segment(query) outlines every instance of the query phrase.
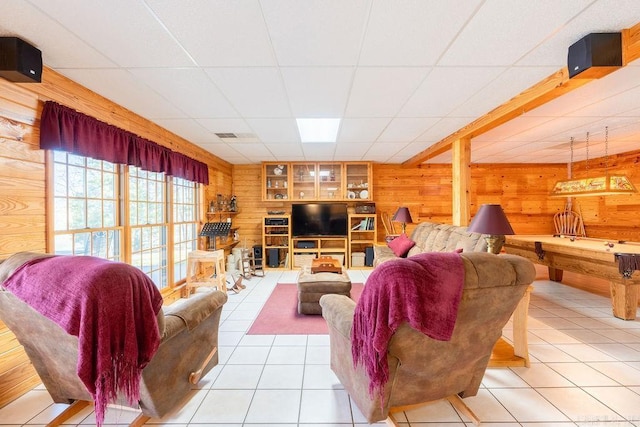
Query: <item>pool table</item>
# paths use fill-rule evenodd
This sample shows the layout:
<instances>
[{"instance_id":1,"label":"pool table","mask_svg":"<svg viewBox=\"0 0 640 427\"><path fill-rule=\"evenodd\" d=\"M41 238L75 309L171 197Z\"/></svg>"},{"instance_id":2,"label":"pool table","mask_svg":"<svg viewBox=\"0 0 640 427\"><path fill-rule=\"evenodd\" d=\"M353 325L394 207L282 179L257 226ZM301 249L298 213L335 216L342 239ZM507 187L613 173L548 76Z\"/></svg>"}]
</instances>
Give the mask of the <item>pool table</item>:
<instances>
[{"instance_id":1,"label":"pool table","mask_svg":"<svg viewBox=\"0 0 640 427\"><path fill-rule=\"evenodd\" d=\"M614 316L626 320L634 320L636 316L640 286L640 243L590 238L578 238L556 235L514 235L506 237L504 248L507 253L519 255L529 259L535 263L546 265L549 271L549 280L561 282L563 270L605 279L609 281L613 312Z\"/></svg>"}]
</instances>

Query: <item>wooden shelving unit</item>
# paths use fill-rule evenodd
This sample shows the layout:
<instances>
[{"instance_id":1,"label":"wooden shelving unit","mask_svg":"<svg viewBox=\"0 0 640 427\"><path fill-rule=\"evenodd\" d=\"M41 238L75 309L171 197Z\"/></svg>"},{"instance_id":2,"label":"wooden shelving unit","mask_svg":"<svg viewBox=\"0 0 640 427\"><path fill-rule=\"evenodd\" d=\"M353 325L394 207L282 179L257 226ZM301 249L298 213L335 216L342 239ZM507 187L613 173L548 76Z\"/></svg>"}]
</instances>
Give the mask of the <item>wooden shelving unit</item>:
<instances>
[{"instance_id":1,"label":"wooden shelving unit","mask_svg":"<svg viewBox=\"0 0 640 427\"><path fill-rule=\"evenodd\" d=\"M291 239L291 251L293 255L291 264L292 268L300 268L306 265L310 265L313 258L317 258L321 256L332 256L342 260L342 265L347 266L347 262L348 246L346 237L295 237Z\"/></svg>"},{"instance_id":2,"label":"wooden shelving unit","mask_svg":"<svg viewBox=\"0 0 640 427\"><path fill-rule=\"evenodd\" d=\"M365 253L367 247L371 247L375 245L376 241L376 230L377 224L376 214L349 214L348 221L349 228L348 241L348 258L349 268L369 267L365 265L353 265L353 259L352 257L354 253Z\"/></svg>"},{"instance_id":3,"label":"wooden shelving unit","mask_svg":"<svg viewBox=\"0 0 640 427\"><path fill-rule=\"evenodd\" d=\"M289 215L271 215L263 217L262 222L262 246L263 250L262 265L266 268L280 268L289 269L291 264L290 259L291 219ZM272 257L271 253L277 253L277 267L272 266Z\"/></svg>"},{"instance_id":4,"label":"wooden shelving unit","mask_svg":"<svg viewBox=\"0 0 640 427\"><path fill-rule=\"evenodd\" d=\"M227 255L239 242L233 239L234 233L240 228L232 224L228 236L224 237L217 237L215 243L215 250L223 249ZM222 222L227 221L227 218L232 218L239 212L235 211L217 211L213 212L206 212L206 216L207 222ZM205 240L204 250L214 250L214 244L208 236Z\"/></svg>"}]
</instances>

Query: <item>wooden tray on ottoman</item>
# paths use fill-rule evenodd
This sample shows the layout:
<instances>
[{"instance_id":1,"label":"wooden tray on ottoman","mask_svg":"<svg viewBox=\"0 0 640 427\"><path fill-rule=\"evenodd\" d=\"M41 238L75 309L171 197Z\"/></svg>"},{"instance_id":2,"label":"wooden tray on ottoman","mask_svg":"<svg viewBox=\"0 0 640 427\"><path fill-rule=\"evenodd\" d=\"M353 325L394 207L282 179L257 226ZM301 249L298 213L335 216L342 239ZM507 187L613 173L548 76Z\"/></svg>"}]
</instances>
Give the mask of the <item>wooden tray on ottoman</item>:
<instances>
[{"instance_id":1,"label":"wooden tray on ottoman","mask_svg":"<svg viewBox=\"0 0 640 427\"><path fill-rule=\"evenodd\" d=\"M342 267L340 262L336 259L332 257L328 256L322 256L312 261L311 270L312 273L328 272L333 273L342 274Z\"/></svg>"}]
</instances>

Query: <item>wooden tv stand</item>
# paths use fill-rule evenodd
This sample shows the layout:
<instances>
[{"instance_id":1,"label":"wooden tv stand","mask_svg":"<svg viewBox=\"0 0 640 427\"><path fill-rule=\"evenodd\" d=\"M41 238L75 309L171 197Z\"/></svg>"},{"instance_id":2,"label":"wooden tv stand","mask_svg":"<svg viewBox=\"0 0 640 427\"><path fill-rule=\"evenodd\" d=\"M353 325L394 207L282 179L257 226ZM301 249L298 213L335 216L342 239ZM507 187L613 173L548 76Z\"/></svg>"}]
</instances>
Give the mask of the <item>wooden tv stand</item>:
<instances>
[{"instance_id":1,"label":"wooden tv stand","mask_svg":"<svg viewBox=\"0 0 640 427\"><path fill-rule=\"evenodd\" d=\"M292 268L299 268L305 263L310 265L310 261L306 262L304 261L313 258L319 258L323 256L341 256L343 260L342 265L348 265L345 264L348 251L347 246L347 236L303 236L301 237L292 237L291 242L290 249L293 254L293 259Z\"/></svg>"}]
</instances>

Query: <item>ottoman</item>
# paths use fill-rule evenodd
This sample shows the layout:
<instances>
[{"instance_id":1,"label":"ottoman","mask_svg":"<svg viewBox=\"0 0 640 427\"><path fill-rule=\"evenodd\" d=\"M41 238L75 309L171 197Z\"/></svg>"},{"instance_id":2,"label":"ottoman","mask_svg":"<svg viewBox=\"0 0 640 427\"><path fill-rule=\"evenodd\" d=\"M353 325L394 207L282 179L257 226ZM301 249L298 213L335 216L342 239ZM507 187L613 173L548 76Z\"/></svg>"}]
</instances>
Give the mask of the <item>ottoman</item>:
<instances>
[{"instance_id":1,"label":"ottoman","mask_svg":"<svg viewBox=\"0 0 640 427\"><path fill-rule=\"evenodd\" d=\"M344 270L341 274L324 272L318 273L312 273L302 270L298 276L297 282L298 294L298 313L303 314L322 314L322 310L319 304L320 297L326 294L335 294L344 295L350 297L351 286L351 282L349 277Z\"/></svg>"}]
</instances>

